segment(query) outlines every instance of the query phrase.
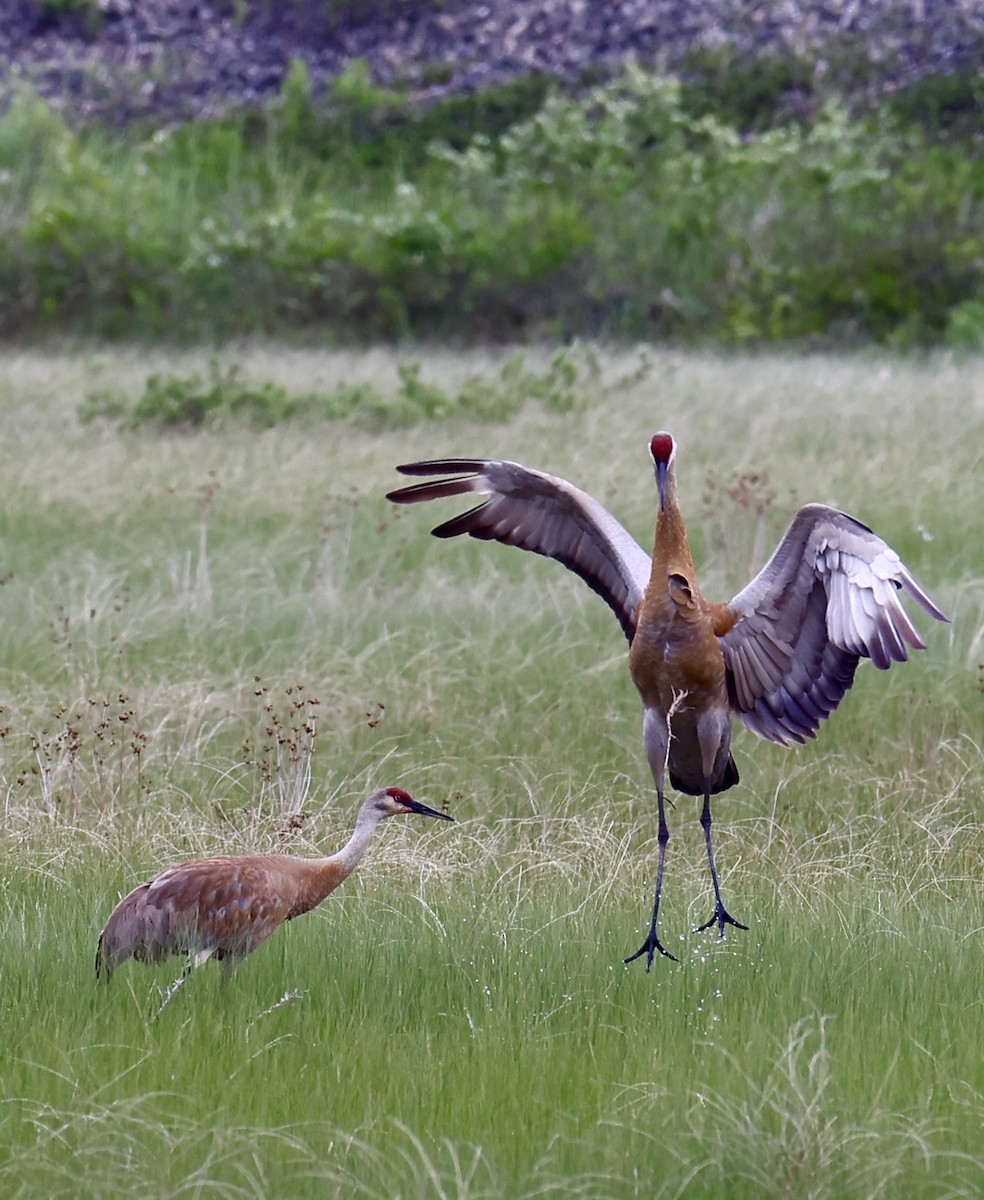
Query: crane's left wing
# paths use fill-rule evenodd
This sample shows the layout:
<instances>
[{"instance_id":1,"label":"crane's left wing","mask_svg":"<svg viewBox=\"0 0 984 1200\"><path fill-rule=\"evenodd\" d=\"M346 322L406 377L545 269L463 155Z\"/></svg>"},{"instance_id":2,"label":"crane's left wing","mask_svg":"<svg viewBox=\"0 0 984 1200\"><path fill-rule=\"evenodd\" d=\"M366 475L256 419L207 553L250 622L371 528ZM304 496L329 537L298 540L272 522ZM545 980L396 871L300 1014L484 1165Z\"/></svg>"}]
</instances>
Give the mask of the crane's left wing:
<instances>
[{"instance_id":1,"label":"crane's left wing","mask_svg":"<svg viewBox=\"0 0 984 1200\"><path fill-rule=\"evenodd\" d=\"M900 594L906 592L929 614L941 622L948 619L919 586L894 550L862 523L836 509L814 504L800 509L769 562L756 577L725 606L720 639L725 659L730 702L745 725L762 737L786 745L814 737L820 721L834 711L852 683L859 660L867 656L881 670L908 658L906 646L920 650L926 646L901 604Z\"/></svg>"},{"instance_id":2,"label":"crane's left wing","mask_svg":"<svg viewBox=\"0 0 984 1200\"><path fill-rule=\"evenodd\" d=\"M501 459L442 459L400 465L397 469L407 475L442 475L450 473L458 476L408 486L389 493L388 500L407 504L472 493L490 494L483 503L433 529L433 535L444 538L465 534L484 540L494 540L558 560L581 578L610 605L630 642L635 632L636 609L650 579L650 557L612 515L593 498L563 479Z\"/></svg>"}]
</instances>

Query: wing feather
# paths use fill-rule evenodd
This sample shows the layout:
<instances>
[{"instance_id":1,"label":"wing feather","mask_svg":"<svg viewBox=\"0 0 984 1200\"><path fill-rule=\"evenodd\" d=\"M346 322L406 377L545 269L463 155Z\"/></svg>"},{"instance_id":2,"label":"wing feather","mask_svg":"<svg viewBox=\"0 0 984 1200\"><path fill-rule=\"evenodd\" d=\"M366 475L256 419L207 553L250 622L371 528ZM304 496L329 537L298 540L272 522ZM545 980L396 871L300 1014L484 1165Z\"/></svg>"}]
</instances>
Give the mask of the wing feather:
<instances>
[{"instance_id":1,"label":"wing feather","mask_svg":"<svg viewBox=\"0 0 984 1200\"><path fill-rule=\"evenodd\" d=\"M894 550L863 524L843 512L818 504L802 507L766 566L727 606L738 618L721 638L732 708L753 733L785 745L815 737L820 722L834 711L853 682L858 661L868 657L880 670L907 659L907 647L920 650L926 646L899 600L904 592L937 621L948 619L913 578Z\"/></svg>"},{"instance_id":2,"label":"wing feather","mask_svg":"<svg viewBox=\"0 0 984 1200\"><path fill-rule=\"evenodd\" d=\"M464 473L460 478L432 480L391 491L387 498L395 503L408 504L474 493L490 494L488 500L434 527L433 535L444 538L466 535L479 539L496 541L557 560L586 582L611 608L630 642L634 634L636 610L650 578L650 557L612 515L592 497L564 480L503 459L444 459L400 465L397 469L406 475L442 475L455 472Z\"/></svg>"},{"instance_id":3,"label":"wing feather","mask_svg":"<svg viewBox=\"0 0 984 1200\"><path fill-rule=\"evenodd\" d=\"M240 955L254 949L287 918L293 896L289 869L281 856L219 856L185 862L166 869L138 887L116 905L101 934L97 950L96 971L109 977L114 968L131 956L142 963L157 963L174 954Z\"/></svg>"}]
</instances>

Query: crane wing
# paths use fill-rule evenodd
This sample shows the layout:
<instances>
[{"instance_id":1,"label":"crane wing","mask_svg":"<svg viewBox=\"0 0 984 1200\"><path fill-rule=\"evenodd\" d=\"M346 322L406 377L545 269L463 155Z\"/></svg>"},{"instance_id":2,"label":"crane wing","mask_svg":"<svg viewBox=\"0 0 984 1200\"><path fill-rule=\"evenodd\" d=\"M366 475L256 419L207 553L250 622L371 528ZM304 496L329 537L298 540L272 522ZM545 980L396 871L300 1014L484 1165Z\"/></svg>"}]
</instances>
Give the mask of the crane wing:
<instances>
[{"instance_id":1,"label":"crane wing","mask_svg":"<svg viewBox=\"0 0 984 1200\"><path fill-rule=\"evenodd\" d=\"M283 877L280 856L259 855L255 856L218 856L192 861L167 869L150 882L145 900L145 910L166 914L169 933L182 950L195 948L216 949L223 953L245 953L255 948L286 919L293 898L289 880Z\"/></svg>"},{"instance_id":2,"label":"crane wing","mask_svg":"<svg viewBox=\"0 0 984 1200\"><path fill-rule=\"evenodd\" d=\"M172 954L218 952L218 957L244 955L265 940L289 915L292 897L289 879L284 879L280 856L220 856L183 863L167 869L126 896L113 911L100 936L95 969L108 977L114 968L131 956L144 963L157 963Z\"/></svg>"},{"instance_id":3,"label":"crane wing","mask_svg":"<svg viewBox=\"0 0 984 1200\"><path fill-rule=\"evenodd\" d=\"M557 560L585 581L611 607L630 643L635 631L636 610L650 578L650 557L615 518L597 501L565 480L508 461L491 459L442 459L401 465L397 469L406 475L434 475L457 474L457 478L438 479L401 488L387 495L392 502L408 504L476 492L491 495L483 503L433 529L433 535L444 538L467 534L477 539L494 540Z\"/></svg>"},{"instance_id":4,"label":"crane wing","mask_svg":"<svg viewBox=\"0 0 984 1200\"><path fill-rule=\"evenodd\" d=\"M948 619L916 582L895 551L861 522L833 508L812 504L800 510L764 569L726 605L730 627L721 636L731 705L746 726L764 738L787 745L815 737L819 722L834 711L851 685L860 658L867 657L881 670L907 658L906 646L920 650L926 646L900 602L900 592L907 592L926 612L941 622Z\"/></svg>"}]
</instances>

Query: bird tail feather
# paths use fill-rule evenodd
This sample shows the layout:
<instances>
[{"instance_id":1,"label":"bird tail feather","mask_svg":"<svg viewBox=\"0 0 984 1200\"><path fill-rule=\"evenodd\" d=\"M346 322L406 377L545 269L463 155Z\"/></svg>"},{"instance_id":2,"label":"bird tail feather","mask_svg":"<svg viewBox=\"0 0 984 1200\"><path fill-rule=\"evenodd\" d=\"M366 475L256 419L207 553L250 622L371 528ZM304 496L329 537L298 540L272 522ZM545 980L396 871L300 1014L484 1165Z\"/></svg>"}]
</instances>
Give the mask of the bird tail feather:
<instances>
[{"instance_id":1,"label":"bird tail feather","mask_svg":"<svg viewBox=\"0 0 984 1200\"><path fill-rule=\"evenodd\" d=\"M678 775L674 768L671 764L669 770L670 783L675 789L683 794L702 797L704 793L704 782L703 778ZM733 757L730 753L724 768L718 777L712 781L709 794L713 795L727 790L739 783L739 773Z\"/></svg>"}]
</instances>

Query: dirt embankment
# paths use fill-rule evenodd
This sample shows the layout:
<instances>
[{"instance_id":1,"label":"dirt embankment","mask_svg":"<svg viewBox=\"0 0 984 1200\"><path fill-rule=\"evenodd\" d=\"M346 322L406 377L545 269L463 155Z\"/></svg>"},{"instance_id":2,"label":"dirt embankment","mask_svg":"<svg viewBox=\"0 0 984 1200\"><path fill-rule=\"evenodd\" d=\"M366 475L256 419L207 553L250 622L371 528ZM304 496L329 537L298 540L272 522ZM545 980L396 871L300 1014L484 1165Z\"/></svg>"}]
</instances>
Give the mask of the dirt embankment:
<instances>
[{"instance_id":1,"label":"dirt embankment","mask_svg":"<svg viewBox=\"0 0 984 1200\"><path fill-rule=\"evenodd\" d=\"M34 0L9 0L0 7L0 89L22 78L70 112L124 121L145 115L170 120L215 113L233 105L263 102L279 90L292 59L304 60L316 89L324 86L353 59L364 59L377 82L398 85L421 97L484 88L538 70L567 80L613 71L630 58L669 69L681 67L695 51L794 56L821 75L847 71L851 90L895 88L933 74L978 70L984 58L984 6L977 0L683 0L380 0L333 9L322 0L242 0L213 5L195 0L98 0L98 14L57 11Z\"/></svg>"}]
</instances>

